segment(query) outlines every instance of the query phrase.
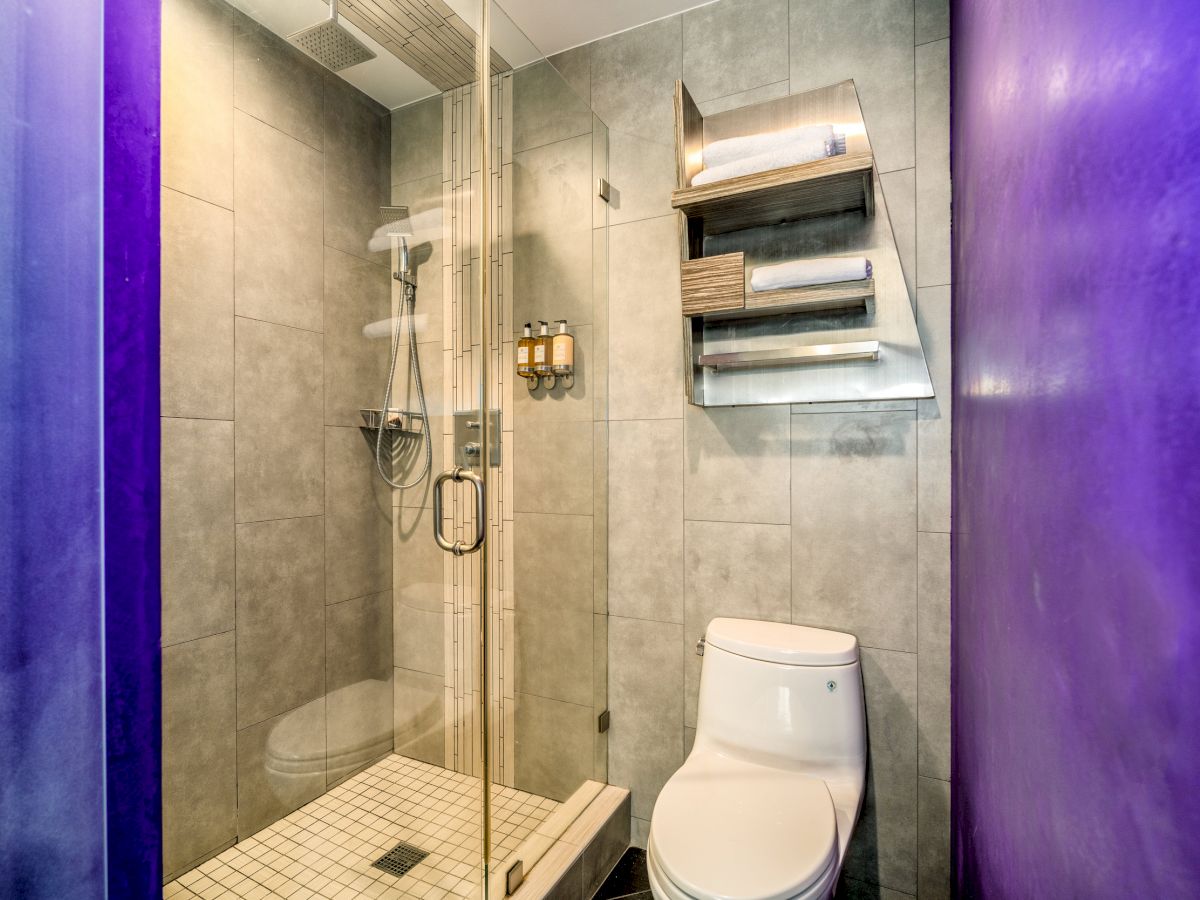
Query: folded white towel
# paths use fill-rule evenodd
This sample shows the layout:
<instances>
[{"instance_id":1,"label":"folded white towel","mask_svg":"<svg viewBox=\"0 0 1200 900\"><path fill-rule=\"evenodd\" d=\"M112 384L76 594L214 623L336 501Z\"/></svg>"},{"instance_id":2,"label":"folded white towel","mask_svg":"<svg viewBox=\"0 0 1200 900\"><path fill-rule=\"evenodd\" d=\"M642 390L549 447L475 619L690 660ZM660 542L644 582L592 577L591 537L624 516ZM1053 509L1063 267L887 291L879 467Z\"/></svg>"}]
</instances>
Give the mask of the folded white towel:
<instances>
[{"instance_id":1,"label":"folded white towel","mask_svg":"<svg viewBox=\"0 0 1200 900\"><path fill-rule=\"evenodd\" d=\"M697 186L749 174L778 169L822 159L834 154L832 141L819 140L802 143L795 143L757 155L703 170L693 177L692 185Z\"/></svg>"},{"instance_id":2,"label":"folded white towel","mask_svg":"<svg viewBox=\"0 0 1200 900\"><path fill-rule=\"evenodd\" d=\"M717 141L704 147L703 160L705 168L713 168L751 157L758 156L794 144L805 144L828 141L834 138L834 130L831 124L794 127L781 131L756 134Z\"/></svg>"},{"instance_id":3,"label":"folded white towel","mask_svg":"<svg viewBox=\"0 0 1200 900\"><path fill-rule=\"evenodd\" d=\"M796 260L780 264L755 268L751 276L751 288L754 292L786 289L804 286L859 280L871 277L872 269L870 261L864 257L826 257Z\"/></svg>"}]
</instances>

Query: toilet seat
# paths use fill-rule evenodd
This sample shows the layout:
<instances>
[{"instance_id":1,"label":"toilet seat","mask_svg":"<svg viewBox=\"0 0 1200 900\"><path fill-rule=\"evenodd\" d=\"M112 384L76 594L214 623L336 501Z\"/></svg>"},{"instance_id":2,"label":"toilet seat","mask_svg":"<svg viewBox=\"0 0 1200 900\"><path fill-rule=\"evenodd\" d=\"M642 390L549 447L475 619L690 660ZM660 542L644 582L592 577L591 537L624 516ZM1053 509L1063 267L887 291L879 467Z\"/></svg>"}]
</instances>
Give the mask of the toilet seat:
<instances>
[{"instance_id":1,"label":"toilet seat","mask_svg":"<svg viewBox=\"0 0 1200 900\"><path fill-rule=\"evenodd\" d=\"M838 869L837 826L833 800L823 779L731 758L709 751L694 752L662 789L653 812L648 851L652 879L662 895L677 900L688 898L720 898L724 900L790 900L794 898L827 896Z\"/></svg>"}]
</instances>

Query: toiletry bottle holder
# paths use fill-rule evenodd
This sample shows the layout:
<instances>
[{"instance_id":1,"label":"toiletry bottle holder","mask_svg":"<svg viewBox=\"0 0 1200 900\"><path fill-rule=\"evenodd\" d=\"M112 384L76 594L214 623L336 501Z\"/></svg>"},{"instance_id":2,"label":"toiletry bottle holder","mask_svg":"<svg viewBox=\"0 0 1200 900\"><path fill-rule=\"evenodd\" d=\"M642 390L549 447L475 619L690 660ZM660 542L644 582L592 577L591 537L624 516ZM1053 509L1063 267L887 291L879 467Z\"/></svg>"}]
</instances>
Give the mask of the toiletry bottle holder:
<instances>
[{"instance_id":1,"label":"toiletry bottle holder","mask_svg":"<svg viewBox=\"0 0 1200 900\"><path fill-rule=\"evenodd\" d=\"M575 372L567 374L551 374L535 375L531 377L523 376L527 384L528 390L532 393L541 388L550 391L559 386L566 390L572 389L575 382Z\"/></svg>"}]
</instances>

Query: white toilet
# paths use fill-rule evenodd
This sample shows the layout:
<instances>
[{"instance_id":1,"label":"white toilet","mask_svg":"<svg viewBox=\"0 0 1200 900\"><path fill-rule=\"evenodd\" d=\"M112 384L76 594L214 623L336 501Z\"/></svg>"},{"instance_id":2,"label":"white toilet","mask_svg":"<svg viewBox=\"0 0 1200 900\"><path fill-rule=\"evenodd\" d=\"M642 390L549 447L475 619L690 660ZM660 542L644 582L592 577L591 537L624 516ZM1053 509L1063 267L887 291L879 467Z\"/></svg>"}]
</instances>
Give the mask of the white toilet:
<instances>
[{"instance_id":1,"label":"white toilet","mask_svg":"<svg viewBox=\"0 0 1200 900\"><path fill-rule=\"evenodd\" d=\"M653 812L647 849L648 872L653 894L659 900L806 900L831 897L861 808L866 772L865 714L857 642L853 635L787 624L720 618L712 620L706 632L695 745L687 760L662 789Z\"/></svg>"}]
</instances>

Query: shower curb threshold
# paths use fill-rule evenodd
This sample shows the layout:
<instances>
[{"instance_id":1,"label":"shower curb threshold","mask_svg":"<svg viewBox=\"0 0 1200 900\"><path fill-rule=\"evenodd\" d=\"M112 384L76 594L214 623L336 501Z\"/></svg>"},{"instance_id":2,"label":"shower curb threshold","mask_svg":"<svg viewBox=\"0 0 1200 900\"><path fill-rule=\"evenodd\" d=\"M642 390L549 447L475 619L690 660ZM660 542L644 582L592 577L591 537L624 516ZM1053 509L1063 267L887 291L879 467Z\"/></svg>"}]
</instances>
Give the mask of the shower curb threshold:
<instances>
[{"instance_id":1,"label":"shower curb threshold","mask_svg":"<svg viewBox=\"0 0 1200 900\"><path fill-rule=\"evenodd\" d=\"M548 896L556 900L589 900L630 843L630 793L627 789L592 782L585 786L594 789L596 794L565 831L549 845L517 889L507 896L515 900L542 900ZM504 868L493 877L492 900L504 900Z\"/></svg>"}]
</instances>

